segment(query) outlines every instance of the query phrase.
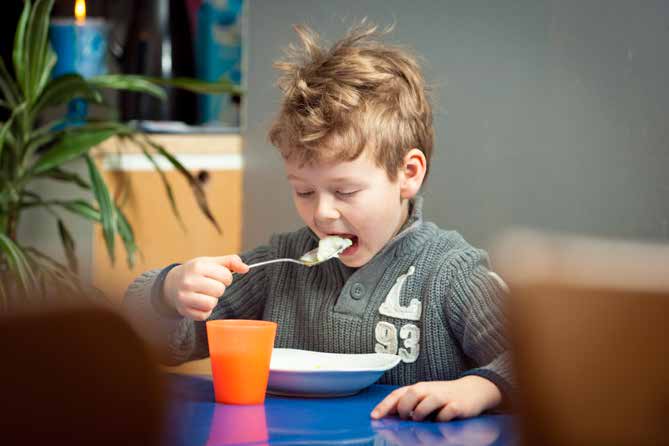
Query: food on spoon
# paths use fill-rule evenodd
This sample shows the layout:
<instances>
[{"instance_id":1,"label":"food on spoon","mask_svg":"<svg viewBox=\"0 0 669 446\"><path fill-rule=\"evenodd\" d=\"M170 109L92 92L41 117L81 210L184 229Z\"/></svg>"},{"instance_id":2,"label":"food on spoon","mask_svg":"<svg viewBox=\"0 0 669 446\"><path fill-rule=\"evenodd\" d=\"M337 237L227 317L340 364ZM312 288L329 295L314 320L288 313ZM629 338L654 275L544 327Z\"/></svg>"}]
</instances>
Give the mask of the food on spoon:
<instances>
[{"instance_id":1,"label":"food on spoon","mask_svg":"<svg viewBox=\"0 0 669 446\"><path fill-rule=\"evenodd\" d=\"M353 242L350 239L337 236L329 236L320 240L317 255L317 260L322 261L333 257L337 257L340 252L352 245Z\"/></svg>"}]
</instances>

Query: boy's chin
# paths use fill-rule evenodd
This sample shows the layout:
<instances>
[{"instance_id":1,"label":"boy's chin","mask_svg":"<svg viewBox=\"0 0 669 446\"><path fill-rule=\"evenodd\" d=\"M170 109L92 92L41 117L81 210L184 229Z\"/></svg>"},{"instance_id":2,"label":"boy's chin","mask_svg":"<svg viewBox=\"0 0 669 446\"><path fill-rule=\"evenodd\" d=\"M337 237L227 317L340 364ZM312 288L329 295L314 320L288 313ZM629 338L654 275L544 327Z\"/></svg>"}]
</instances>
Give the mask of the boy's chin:
<instances>
[{"instance_id":1,"label":"boy's chin","mask_svg":"<svg viewBox=\"0 0 669 446\"><path fill-rule=\"evenodd\" d=\"M370 261L372 256L364 255L355 255L353 256L340 256L339 259L342 263L348 267L353 268L358 268L363 266Z\"/></svg>"},{"instance_id":2,"label":"boy's chin","mask_svg":"<svg viewBox=\"0 0 669 446\"><path fill-rule=\"evenodd\" d=\"M342 263L346 266L350 268L359 268L365 265L368 262L351 262L343 261L342 259Z\"/></svg>"}]
</instances>

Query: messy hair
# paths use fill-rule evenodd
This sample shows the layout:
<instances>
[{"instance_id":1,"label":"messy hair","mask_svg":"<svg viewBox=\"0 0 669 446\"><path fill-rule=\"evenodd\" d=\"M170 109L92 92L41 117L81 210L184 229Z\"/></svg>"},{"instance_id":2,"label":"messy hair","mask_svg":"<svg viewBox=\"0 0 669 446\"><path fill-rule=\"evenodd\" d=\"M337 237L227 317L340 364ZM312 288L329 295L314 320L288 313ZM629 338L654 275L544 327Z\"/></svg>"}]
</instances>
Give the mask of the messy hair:
<instances>
[{"instance_id":1,"label":"messy hair","mask_svg":"<svg viewBox=\"0 0 669 446\"><path fill-rule=\"evenodd\" d=\"M429 165L433 143L432 110L427 95L425 82L418 63L406 50L380 42L380 37L390 30L381 31L363 21L328 49L321 45L318 34L304 26L294 26L302 47L289 46L286 59L274 64L281 73L278 84L283 94L281 109L269 132L270 142L278 148L284 158L304 165L323 162L353 161L367 148L378 165L385 169L390 179L395 180L405 154L414 147L423 151Z\"/></svg>"}]
</instances>

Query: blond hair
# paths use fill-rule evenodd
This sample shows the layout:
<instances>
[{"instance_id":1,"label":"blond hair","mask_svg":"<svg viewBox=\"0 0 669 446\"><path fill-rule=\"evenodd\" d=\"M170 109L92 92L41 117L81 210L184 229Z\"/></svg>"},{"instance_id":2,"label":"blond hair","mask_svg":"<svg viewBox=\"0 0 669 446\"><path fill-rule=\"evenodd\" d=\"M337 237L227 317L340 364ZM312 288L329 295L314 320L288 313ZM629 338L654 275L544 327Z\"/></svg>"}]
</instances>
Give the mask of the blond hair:
<instances>
[{"instance_id":1,"label":"blond hair","mask_svg":"<svg viewBox=\"0 0 669 446\"><path fill-rule=\"evenodd\" d=\"M307 27L294 26L303 47L290 46L287 51L288 59L274 64L281 73L278 83L283 93L282 107L269 132L270 142L278 148L285 159L303 164L355 160L367 147L378 165L386 170L390 179L395 180L405 154L412 148L418 148L424 153L429 166L433 143L432 110L427 96L425 83L418 63L406 50L380 43L379 37L389 31L378 32L376 27L363 22L349 31L345 37L328 49L321 46L318 35Z\"/></svg>"}]
</instances>

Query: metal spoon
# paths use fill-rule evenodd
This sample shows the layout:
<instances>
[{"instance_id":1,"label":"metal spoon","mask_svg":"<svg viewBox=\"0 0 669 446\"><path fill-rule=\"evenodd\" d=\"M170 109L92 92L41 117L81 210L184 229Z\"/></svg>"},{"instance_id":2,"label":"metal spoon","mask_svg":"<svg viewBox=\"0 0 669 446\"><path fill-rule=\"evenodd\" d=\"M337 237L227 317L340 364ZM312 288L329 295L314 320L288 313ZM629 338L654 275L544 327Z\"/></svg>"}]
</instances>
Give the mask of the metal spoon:
<instances>
[{"instance_id":1,"label":"metal spoon","mask_svg":"<svg viewBox=\"0 0 669 446\"><path fill-rule=\"evenodd\" d=\"M299 264L305 266L311 267L332 259L335 258L351 245L353 243L350 243L343 246L326 257L319 260L317 256L319 248L315 248L302 255L299 259L285 258L276 259L260 262L248 266L252 268L280 262L290 262Z\"/></svg>"}]
</instances>

